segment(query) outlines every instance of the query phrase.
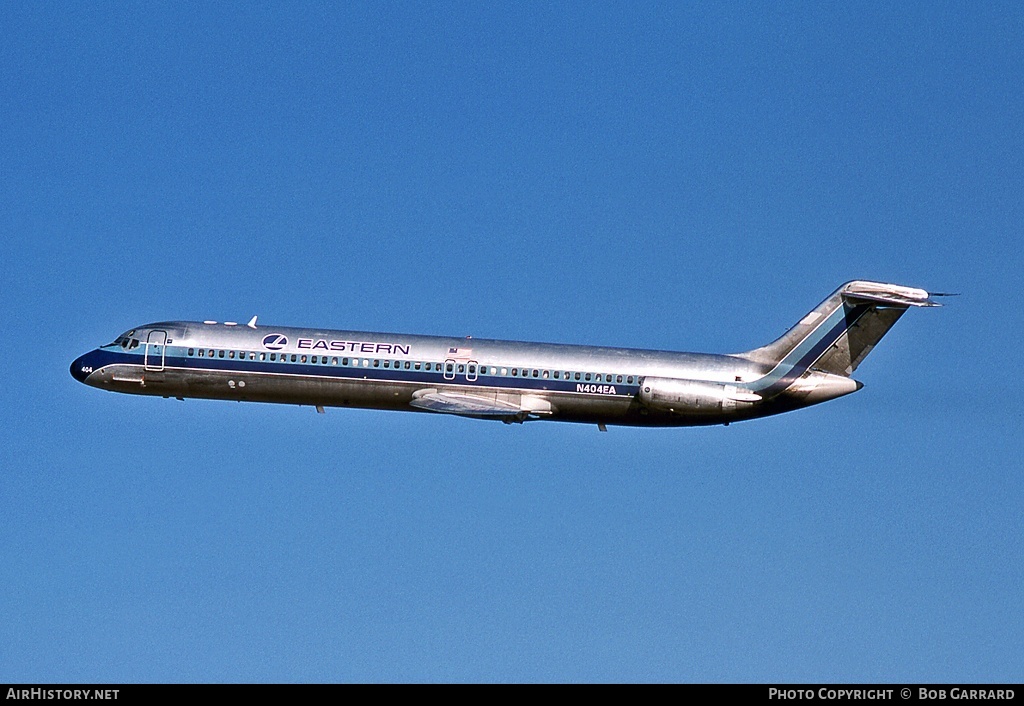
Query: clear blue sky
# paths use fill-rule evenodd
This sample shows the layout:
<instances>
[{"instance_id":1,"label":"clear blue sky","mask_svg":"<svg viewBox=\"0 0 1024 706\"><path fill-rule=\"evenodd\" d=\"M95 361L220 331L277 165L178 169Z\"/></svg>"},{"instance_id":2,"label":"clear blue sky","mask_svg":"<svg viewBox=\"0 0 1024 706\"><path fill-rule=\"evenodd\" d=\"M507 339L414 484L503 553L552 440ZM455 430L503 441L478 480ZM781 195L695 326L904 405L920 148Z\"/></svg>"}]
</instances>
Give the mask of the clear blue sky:
<instances>
[{"instance_id":1,"label":"clear blue sky","mask_svg":"<svg viewBox=\"0 0 1024 706\"><path fill-rule=\"evenodd\" d=\"M1024 11L1019 2L909 3L62 3L6 2L0 5L0 319L6 339L0 425L0 680L29 682L454 680L1019 681L1024 677L1024 391L1021 380L1021 227L1024 217ZM964 294L939 310L911 311L858 370L862 392L812 409L726 428L648 430L537 423L517 427L441 416L149 398L108 394L76 383L67 372L72 358L143 322L175 318L261 322L731 353L771 341L845 279L870 278Z\"/></svg>"}]
</instances>

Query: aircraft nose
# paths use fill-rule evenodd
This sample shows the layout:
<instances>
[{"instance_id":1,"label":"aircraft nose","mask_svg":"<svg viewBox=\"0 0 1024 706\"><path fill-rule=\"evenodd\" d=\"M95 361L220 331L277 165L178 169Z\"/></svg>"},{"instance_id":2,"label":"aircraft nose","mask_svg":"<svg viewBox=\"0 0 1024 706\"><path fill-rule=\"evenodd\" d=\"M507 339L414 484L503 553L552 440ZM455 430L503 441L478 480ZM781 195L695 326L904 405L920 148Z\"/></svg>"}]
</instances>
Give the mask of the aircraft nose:
<instances>
[{"instance_id":1,"label":"aircraft nose","mask_svg":"<svg viewBox=\"0 0 1024 706\"><path fill-rule=\"evenodd\" d=\"M70 373L75 380L84 383L92 370L89 360L91 354L87 353L74 360L70 367Z\"/></svg>"}]
</instances>

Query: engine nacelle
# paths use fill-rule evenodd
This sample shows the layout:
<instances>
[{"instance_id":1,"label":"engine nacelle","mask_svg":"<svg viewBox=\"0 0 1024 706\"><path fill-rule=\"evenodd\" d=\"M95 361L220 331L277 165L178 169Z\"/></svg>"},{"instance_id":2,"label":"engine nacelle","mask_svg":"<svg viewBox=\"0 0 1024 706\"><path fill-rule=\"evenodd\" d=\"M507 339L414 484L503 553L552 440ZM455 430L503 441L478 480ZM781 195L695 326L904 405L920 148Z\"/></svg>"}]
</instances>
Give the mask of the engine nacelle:
<instances>
[{"instance_id":1,"label":"engine nacelle","mask_svg":"<svg viewBox=\"0 0 1024 706\"><path fill-rule=\"evenodd\" d=\"M642 403L650 409L685 416L703 417L732 416L737 412L747 410L761 400L760 396L733 385L722 383L666 378L647 377L643 380L639 396Z\"/></svg>"}]
</instances>

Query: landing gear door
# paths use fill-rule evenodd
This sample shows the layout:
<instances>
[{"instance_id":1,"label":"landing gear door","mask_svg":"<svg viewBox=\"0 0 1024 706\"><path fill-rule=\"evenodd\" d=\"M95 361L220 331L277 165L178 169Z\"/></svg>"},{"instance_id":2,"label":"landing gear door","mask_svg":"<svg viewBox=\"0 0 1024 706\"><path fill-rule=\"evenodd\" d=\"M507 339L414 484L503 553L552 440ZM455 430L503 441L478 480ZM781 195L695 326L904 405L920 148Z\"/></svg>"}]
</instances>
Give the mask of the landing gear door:
<instances>
[{"instance_id":1,"label":"landing gear door","mask_svg":"<svg viewBox=\"0 0 1024 706\"><path fill-rule=\"evenodd\" d=\"M167 336L166 331L160 330L149 331L146 343L145 358L145 369L148 371L164 371L165 353Z\"/></svg>"}]
</instances>

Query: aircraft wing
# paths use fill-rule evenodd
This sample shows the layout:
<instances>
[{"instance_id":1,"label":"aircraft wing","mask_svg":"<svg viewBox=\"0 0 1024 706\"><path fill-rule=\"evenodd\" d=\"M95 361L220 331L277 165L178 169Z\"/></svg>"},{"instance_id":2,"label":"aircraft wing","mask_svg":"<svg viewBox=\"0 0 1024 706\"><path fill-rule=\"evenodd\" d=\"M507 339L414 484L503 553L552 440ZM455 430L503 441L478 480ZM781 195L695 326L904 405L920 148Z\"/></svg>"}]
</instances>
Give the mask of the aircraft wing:
<instances>
[{"instance_id":1,"label":"aircraft wing","mask_svg":"<svg viewBox=\"0 0 1024 706\"><path fill-rule=\"evenodd\" d=\"M433 412L473 417L498 418L507 418L519 416L525 411L518 405L488 397L450 392L441 392L431 389L417 392L410 403L413 407Z\"/></svg>"}]
</instances>

